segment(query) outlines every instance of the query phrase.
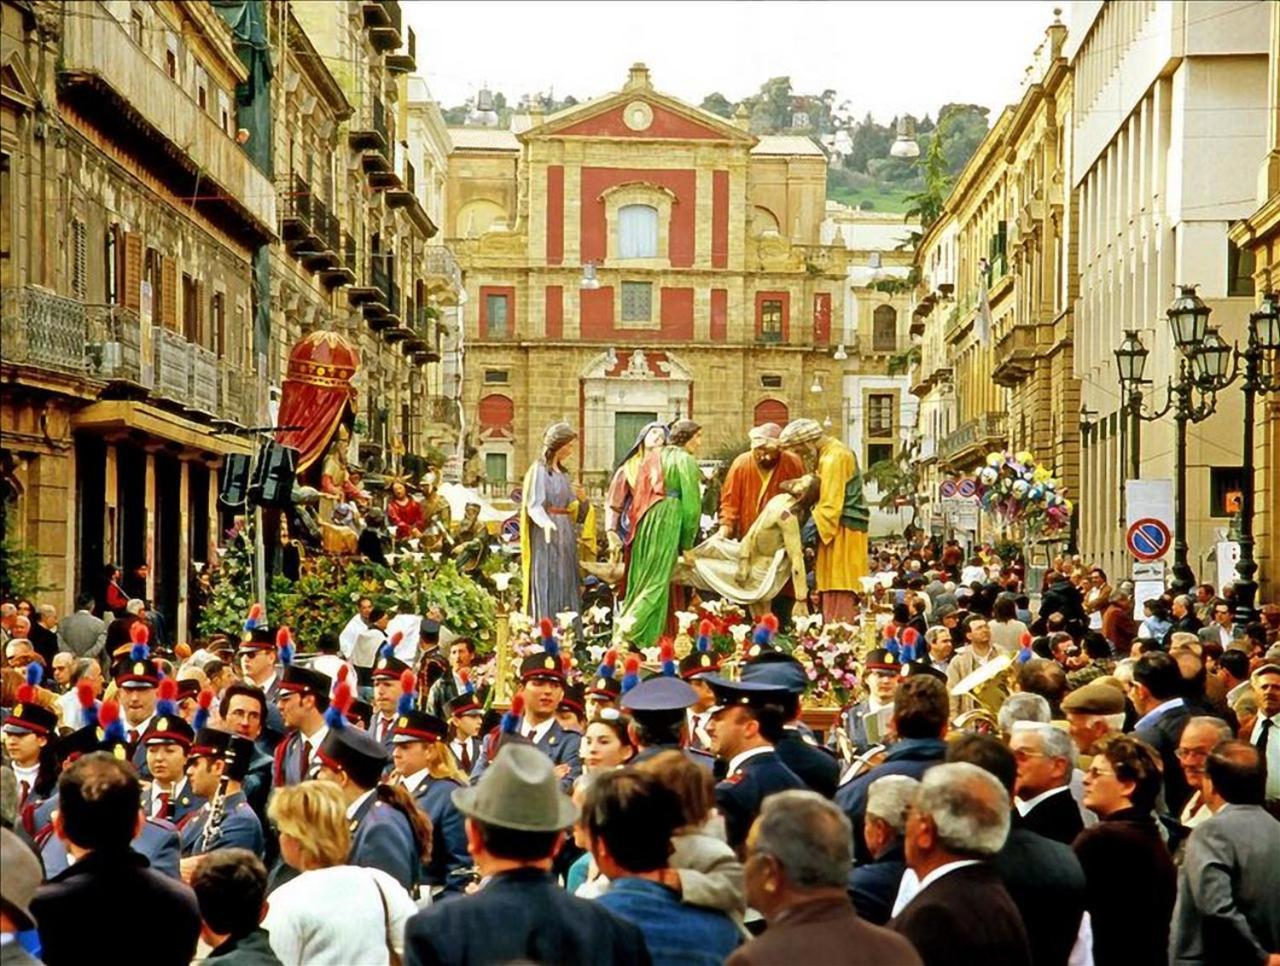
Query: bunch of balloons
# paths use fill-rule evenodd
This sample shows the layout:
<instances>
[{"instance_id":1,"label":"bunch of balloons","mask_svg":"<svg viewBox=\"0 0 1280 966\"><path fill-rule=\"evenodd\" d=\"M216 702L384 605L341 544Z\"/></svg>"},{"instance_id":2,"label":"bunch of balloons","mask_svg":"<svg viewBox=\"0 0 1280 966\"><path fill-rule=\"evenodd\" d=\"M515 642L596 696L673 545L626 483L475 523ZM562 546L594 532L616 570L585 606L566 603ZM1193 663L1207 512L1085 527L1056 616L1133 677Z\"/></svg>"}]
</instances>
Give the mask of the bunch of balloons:
<instances>
[{"instance_id":1,"label":"bunch of balloons","mask_svg":"<svg viewBox=\"0 0 1280 966\"><path fill-rule=\"evenodd\" d=\"M985 466L977 473L978 495L983 509L1007 525L1020 524L1030 534L1053 533L1068 525L1073 508L1072 501L1066 498L1065 489L1048 468L1037 463L1031 451L1022 451L1017 453L995 452L988 454Z\"/></svg>"}]
</instances>

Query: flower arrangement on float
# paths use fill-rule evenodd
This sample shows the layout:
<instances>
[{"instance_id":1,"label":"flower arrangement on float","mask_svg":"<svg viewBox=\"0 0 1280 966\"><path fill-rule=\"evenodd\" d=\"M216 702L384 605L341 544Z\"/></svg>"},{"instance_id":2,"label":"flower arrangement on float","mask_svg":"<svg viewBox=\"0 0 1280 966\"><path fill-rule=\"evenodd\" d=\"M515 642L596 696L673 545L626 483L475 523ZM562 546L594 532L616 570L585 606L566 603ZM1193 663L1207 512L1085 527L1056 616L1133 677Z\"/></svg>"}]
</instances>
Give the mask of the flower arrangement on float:
<instances>
[{"instance_id":1,"label":"flower arrangement on float","mask_svg":"<svg viewBox=\"0 0 1280 966\"><path fill-rule=\"evenodd\" d=\"M1032 453L1024 450L1015 454L998 451L988 454L985 465L977 474L977 493L981 507L1005 526L1021 526L1028 535L1053 534L1069 524L1073 508L1072 501L1066 497L1066 489L1047 467L1037 463Z\"/></svg>"}]
</instances>

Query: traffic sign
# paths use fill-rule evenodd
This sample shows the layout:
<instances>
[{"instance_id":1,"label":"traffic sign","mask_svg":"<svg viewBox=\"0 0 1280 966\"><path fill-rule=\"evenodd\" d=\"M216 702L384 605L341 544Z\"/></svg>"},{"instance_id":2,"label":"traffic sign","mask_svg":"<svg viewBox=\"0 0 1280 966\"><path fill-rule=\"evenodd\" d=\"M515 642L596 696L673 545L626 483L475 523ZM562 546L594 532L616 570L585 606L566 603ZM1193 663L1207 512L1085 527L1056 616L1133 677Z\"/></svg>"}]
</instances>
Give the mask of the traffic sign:
<instances>
[{"instance_id":1,"label":"traffic sign","mask_svg":"<svg viewBox=\"0 0 1280 966\"><path fill-rule=\"evenodd\" d=\"M976 483L974 479L970 478L962 478L956 485L956 492L960 497L970 498L976 496Z\"/></svg>"},{"instance_id":2,"label":"traffic sign","mask_svg":"<svg viewBox=\"0 0 1280 966\"><path fill-rule=\"evenodd\" d=\"M520 521L519 516L513 516L504 521L501 528L501 536L504 541L512 543L520 539Z\"/></svg>"},{"instance_id":3,"label":"traffic sign","mask_svg":"<svg viewBox=\"0 0 1280 966\"><path fill-rule=\"evenodd\" d=\"M955 496L957 488L954 480L943 480L939 486L939 493L942 498L950 498Z\"/></svg>"},{"instance_id":4,"label":"traffic sign","mask_svg":"<svg viewBox=\"0 0 1280 966\"><path fill-rule=\"evenodd\" d=\"M1140 561L1153 561L1163 556L1169 550L1171 543L1171 532L1164 522L1153 517L1145 517L1135 521L1128 529L1126 537L1126 545L1133 556Z\"/></svg>"}]
</instances>

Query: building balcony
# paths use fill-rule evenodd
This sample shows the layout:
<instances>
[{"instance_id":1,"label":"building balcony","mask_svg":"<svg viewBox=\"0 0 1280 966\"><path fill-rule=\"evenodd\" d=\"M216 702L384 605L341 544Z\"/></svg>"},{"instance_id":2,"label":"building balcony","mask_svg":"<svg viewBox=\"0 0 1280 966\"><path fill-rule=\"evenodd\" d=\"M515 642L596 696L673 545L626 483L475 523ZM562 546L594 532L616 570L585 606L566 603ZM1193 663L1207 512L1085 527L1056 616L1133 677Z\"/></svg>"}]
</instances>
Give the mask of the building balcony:
<instances>
[{"instance_id":1,"label":"building balcony","mask_svg":"<svg viewBox=\"0 0 1280 966\"><path fill-rule=\"evenodd\" d=\"M190 345L182 335L161 326L153 326L151 340L154 357L155 376L154 391L160 398L183 405L188 401L191 385L191 362Z\"/></svg>"},{"instance_id":2,"label":"building balcony","mask_svg":"<svg viewBox=\"0 0 1280 966\"><path fill-rule=\"evenodd\" d=\"M154 378L152 362L149 352L144 356L141 321L137 313L121 305L91 305L86 307L88 326L88 353L90 370L95 378L135 389L150 390ZM148 339L147 351L151 347Z\"/></svg>"},{"instance_id":3,"label":"building balcony","mask_svg":"<svg viewBox=\"0 0 1280 966\"><path fill-rule=\"evenodd\" d=\"M280 234L291 254L314 248L319 241L315 231L314 216L314 206L318 199L314 198L311 186L305 179L295 173L286 182L281 191L281 211Z\"/></svg>"},{"instance_id":4,"label":"building balcony","mask_svg":"<svg viewBox=\"0 0 1280 966\"><path fill-rule=\"evenodd\" d=\"M86 311L83 303L34 286L4 290L0 295L0 358L6 364L22 365L65 373L82 375L87 373L86 341L88 333Z\"/></svg>"},{"instance_id":5,"label":"building balcony","mask_svg":"<svg viewBox=\"0 0 1280 966\"><path fill-rule=\"evenodd\" d=\"M398 49L404 41L401 35L402 22L399 0L383 0L383 16L380 23L371 23L366 18L365 22L369 30L369 39L375 50L379 50L385 52Z\"/></svg>"},{"instance_id":6,"label":"building balcony","mask_svg":"<svg viewBox=\"0 0 1280 966\"><path fill-rule=\"evenodd\" d=\"M258 382L256 378L224 360L220 362L217 369L218 389L218 404L215 422L233 428L251 427L259 424L257 415L258 395Z\"/></svg>"},{"instance_id":7,"label":"building balcony","mask_svg":"<svg viewBox=\"0 0 1280 966\"><path fill-rule=\"evenodd\" d=\"M342 257L336 265L320 270L320 276L323 283L330 288L353 284L356 279L356 271L358 263L354 240L347 232L340 232L340 244L338 250ZM335 232L339 228L337 219L333 218L333 225Z\"/></svg>"},{"instance_id":8,"label":"building balcony","mask_svg":"<svg viewBox=\"0 0 1280 966\"><path fill-rule=\"evenodd\" d=\"M428 425L428 432L432 426L455 431L460 428L460 409L457 401L446 397L437 396L424 400L424 417Z\"/></svg>"},{"instance_id":9,"label":"building balcony","mask_svg":"<svg viewBox=\"0 0 1280 966\"><path fill-rule=\"evenodd\" d=\"M219 376L216 354L203 346L189 343L189 374L190 380L186 407L189 411L215 417L218 413L219 387Z\"/></svg>"},{"instance_id":10,"label":"building balcony","mask_svg":"<svg viewBox=\"0 0 1280 966\"><path fill-rule=\"evenodd\" d=\"M997 339L993 348L993 362L992 379L998 386L1013 387L1023 382L1034 373L1037 354L1037 326L1028 322L1010 326L1006 332Z\"/></svg>"},{"instance_id":11,"label":"building balcony","mask_svg":"<svg viewBox=\"0 0 1280 966\"><path fill-rule=\"evenodd\" d=\"M313 272L334 268L340 263L339 244L339 228L336 216L330 213L327 207L321 199L315 198L313 205L313 222L314 234L312 247L308 250L295 253L300 257L305 268Z\"/></svg>"},{"instance_id":12,"label":"building balcony","mask_svg":"<svg viewBox=\"0 0 1280 966\"><path fill-rule=\"evenodd\" d=\"M197 196L195 206L223 223L229 221L263 242L275 238L276 196L272 184L228 133L156 63L146 56L103 3L94 0L81 4L83 15L68 19L63 30L59 66L59 96L78 108L84 117L99 125L109 139L130 149L129 153L180 197Z\"/></svg>"},{"instance_id":13,"label":"building balcony","mask_svg":"<svg viewBox=\"0 0 1280 966\"><path fill-rule=\"evenodd\" d=\"M386 54L384 62L388 71L398 73L414 72L417 68L416 61L416 36L412 27L406 27L405 32L405 40L396 51Z\"/></svg>"},{"instance_id":14,"label":"building balcony","mask_svg":"<svg viewBox=\"0 0 1280 966\"><path fill-rule=\"evenodd\" d=\"M404 174L400 185L391 186L384 197L387 208L403 210L411 222L419 231L424 239L430 239L437 234L438 228L431 220L415 192L415 176L413 166L406 157L404 161Z\"/></svg>"},{"instance_id":15,"label":"building balcony","mask_svg":"<svg viewBox=\"0 0 1280 966\"><path fill-rule=\"evenodd\" d=\"M951 434L938 443L938 454L940 459L958 468L974 465L983 458L988 451L994 448L1003 448L1007 440L1006 420L1007 414L1003 412L990 412L964 423Z\"/></svg>"},{"instance_id":16,"label":"building balcony","mask_svg":"<svg viewBox=\"0 0 1280 966\"><path fill-rule=\"evenodd\" d=\"M434 294L450 292L456 294L462 290L462 273L452 250L446 245L431 245L426 250L424 264L424 278L428 291Z\"/></svg>"},{"instance_id":17,"label":"building balcony","mask_svg":"<svg viewBox=\"0 0 1280 966\"><path fill-rule=\"evenodd\" d=\"M389 140L384 106L379 99L374 98L357 110L349 123L348 144L352 150L387 152Z\"/></svg>"}]
</instances>

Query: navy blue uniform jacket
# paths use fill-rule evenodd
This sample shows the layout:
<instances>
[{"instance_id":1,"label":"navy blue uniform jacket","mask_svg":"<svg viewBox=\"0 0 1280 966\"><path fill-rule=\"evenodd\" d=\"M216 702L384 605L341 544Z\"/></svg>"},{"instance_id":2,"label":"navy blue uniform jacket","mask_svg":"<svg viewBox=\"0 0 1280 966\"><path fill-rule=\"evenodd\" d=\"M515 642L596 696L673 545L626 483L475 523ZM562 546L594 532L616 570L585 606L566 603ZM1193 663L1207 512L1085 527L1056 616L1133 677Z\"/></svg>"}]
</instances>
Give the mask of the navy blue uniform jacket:
<instances>
[{"instance_id":1,"label":"navy blue uniform jacket","mask_svg":"<svg viewBox=\"0 0 1280 966\"><path fill-rule=\"evenodd\" d=\"M406 926L404 961L407 966L488 966L495 963L524 962L562 966L648 966L651 962L641 930L613 915L598 904L569 895L544 871L527 868L496 875L475 895L433 905L411 917Z\"/></svg>"},{"instance_id":2,"label":"navy blue uniform jacket","mask_svg":"<svg viewBox=\"0 0 1280 966\"><path fill-rule=\"evenodd\" d=\"M424 867L422 880L430 886L446 885L459 890L466 881L453 873L472 867L472 860L468 849L463 815L452 802L451 792L461 786L455 781L445 778L433 778L428 776L419 785L414 794L415 801L430 819L432 828L432 846L430 862Z\"/></svg>"},{"instance_id":3,"label":"navy blue uniform jacket","mask_svg":"<svg viewBox=\"0 0 1280 966\"><path fill-rule=\"evenodd\" d=\"M363 801L350 823L351 845L349 864L380 869L395 879L412 895L420 882L420 861L409 821L399 810L378 799L376 792Z\"/></svg>"},{"instance_id":4,"label":"navy blue uniform jacket","mask_svg":"<svg viewBox=\"0 0 1280 966\"><path fill-rule=\"evenodd\" d=\"M773 750L752 756L738 765L737 769L717 785L715 791L716 804L725 819L728 844L737 850L741 847L764 799L771 794L792 789L806 789L804 782L782 762Z\"/></svg>"}]
</instances>

